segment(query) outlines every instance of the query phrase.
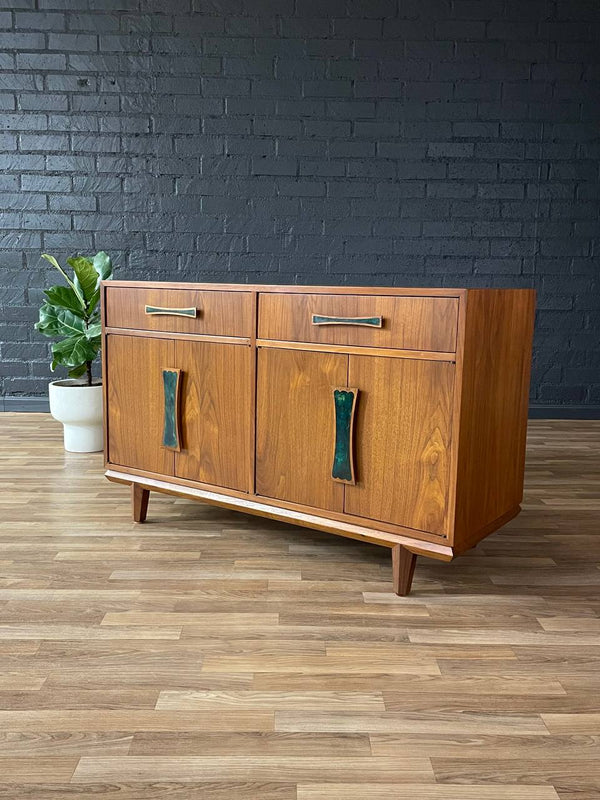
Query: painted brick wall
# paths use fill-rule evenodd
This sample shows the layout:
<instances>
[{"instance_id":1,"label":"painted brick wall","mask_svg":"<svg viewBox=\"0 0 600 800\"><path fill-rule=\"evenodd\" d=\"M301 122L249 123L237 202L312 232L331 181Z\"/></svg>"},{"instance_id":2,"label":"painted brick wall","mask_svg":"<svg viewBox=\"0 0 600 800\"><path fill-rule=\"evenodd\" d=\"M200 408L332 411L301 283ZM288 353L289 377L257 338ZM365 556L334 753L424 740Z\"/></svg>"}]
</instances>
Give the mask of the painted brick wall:
<instances>
[{"instance_id":1,"label":"painted brick wall","mask_svg":"<svg viewBox=\"0 0 600 800\"><path fill-rule=\"evenodd\" d=\"M347 284L537 287L539 299L532 401L539 404L600 404L599 180L600 130L600 2L593 0L0 0L0 372L5 395L45 393L48 344L30 330L48 274L38 256L43 250L59 256L105 249L114 256L120 277Z\"/></svg>"}]
</instances>

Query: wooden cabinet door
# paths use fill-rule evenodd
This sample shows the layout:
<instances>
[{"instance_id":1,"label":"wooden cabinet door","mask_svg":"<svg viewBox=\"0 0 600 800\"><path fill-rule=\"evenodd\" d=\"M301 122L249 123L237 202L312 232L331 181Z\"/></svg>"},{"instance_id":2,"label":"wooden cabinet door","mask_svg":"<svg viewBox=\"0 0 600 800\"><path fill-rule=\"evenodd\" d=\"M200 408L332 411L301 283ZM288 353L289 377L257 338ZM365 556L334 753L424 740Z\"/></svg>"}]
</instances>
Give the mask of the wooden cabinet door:
<instances>
[{"instance_id":1,"label":"wooden cabinet door","mask_svg":"<svg viewBox=\"0 0 600 800\"><path fill-rule=\"evenodd\" d=\"M248 492L251 488L250 484L252 464L251 440L252 422L252 352L250 346L178 340L174 342L176 367L181 370L180 405L181 435L181 450L175 454L175 475L187 479Z\"/></svg>"},{"instance_id":2,"label":"wooden cabinet door","mask_svg":"<svg viewBox=\"0 0 600 800\"><path fill-rule=\"evenodd\" d=\"M454 364L447 362L386 357L350 356L348 384L358 389L355 425L356 485L346 485L345 509L347 513L400 525L437 534L447 534L452 398L453 394Z\"/></svg>"},{"instance_id":3,"label":"wooden cabinet door","mask_svg":"<svg viewBox=\"0 0 600 800\"><path fill-rule=\"evenodd\" d=\"M337 386L346 386L348 357L340 354L310 352L288 349L261 348L258 352L256 493L260 495L314 507L343 512L344 485L332 480L332 458L335 432L334 421L333 388Z\"/></svg>"},{"instance_id":4,"label":"wooden cabinet door","mask_svg":"<svg viewBox=\"0 0 600 800\"><path fill-rule=\"evenodd\" d=\"M107 419L108 431L108 459L111 463L165 475L173 475L173 451L162 447L164 416L164 403L162 370L174 367L174 343L168 340L109 334L106 340Z\"/></svg>"}]
</instances>

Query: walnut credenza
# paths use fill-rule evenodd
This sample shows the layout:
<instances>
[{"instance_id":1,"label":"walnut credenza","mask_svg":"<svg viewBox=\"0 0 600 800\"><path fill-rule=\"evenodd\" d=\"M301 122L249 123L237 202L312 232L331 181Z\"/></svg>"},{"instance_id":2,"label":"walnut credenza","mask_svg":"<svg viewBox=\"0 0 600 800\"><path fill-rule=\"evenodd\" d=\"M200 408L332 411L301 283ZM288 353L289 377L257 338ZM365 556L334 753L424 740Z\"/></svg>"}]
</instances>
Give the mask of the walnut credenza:
<instances>
[{"instance_id":1,"label":"walnut credenza","mask_svg":"<svg viewBox=\"0 0 600 800\"><path fill-rule=\"evenodd\" d=\"M113 481L131 483L134 520L144 522L150 490L162 491L386 546L392 549L394 590L400 595L409 592L417 554L449 561L518 514L522 497L529 378L535 295L531 290L358 288L160 283L113 281L102 283L106 477Z\"/></svg>"}]
</instances>

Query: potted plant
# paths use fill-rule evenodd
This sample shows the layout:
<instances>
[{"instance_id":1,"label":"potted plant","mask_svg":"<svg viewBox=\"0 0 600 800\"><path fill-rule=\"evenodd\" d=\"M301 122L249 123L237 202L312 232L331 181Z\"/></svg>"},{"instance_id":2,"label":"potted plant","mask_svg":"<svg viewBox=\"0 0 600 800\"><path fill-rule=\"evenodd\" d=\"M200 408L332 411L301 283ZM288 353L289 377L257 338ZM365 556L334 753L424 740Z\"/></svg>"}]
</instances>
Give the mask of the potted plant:
<instances>
[{"instance_id":1,"label":"potted plant","mask_svg":"<svg viewBox=\"0 0 600 800\"><path fill-rule=\"evenodd\" d=\"M100 281L110 279L112 275L111 259L104 251L90 258L79 255L66 260L74 272L71 278L52 255L45 254L41 256L60 272L67 284L52 286L44 292L46 299L41 307L35 328L44 335L57 340L52 345L51 371L62 365L68 369L68 379L54 381L49 384L50 411L53 417L64 424L64 449L73 452L95 452L103 449L102 402L101 379L93 379L91 366L99 354L101 345L100 300Z\"/></svg>"}]
</instances>

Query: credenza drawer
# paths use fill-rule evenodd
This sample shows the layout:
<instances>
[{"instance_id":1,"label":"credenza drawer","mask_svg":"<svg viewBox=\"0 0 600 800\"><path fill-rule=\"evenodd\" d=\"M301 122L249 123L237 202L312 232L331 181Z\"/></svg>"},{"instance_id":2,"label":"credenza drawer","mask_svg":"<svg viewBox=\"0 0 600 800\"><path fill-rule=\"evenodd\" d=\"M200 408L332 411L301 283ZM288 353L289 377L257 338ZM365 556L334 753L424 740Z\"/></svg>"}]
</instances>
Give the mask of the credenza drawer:
<instances>
[{"instance_id":1,"label":"credenza drawer","mask_svg":"<svg viewBox=\"0 0 600 800\"><path fill-rule=\"evenodd\" d=\"M156 331L241 337L250 337L252 333L252 295L248 292L176 289L132 288L124 287L106 287L106 325L110 327Z\"/></svg>"},{"instance_id":2,"label":"credenza drawer","mask_svg":"<svg viewBox=\"0 0 600 800\"><path fill-rule=\"evenodd\" d=\"M258 336L262 339L376 347L443 352L454 352L456 348L458 309L458 298L448 297L264 293L259 295L259 317Z\"/></svg>"}]
</instances>

